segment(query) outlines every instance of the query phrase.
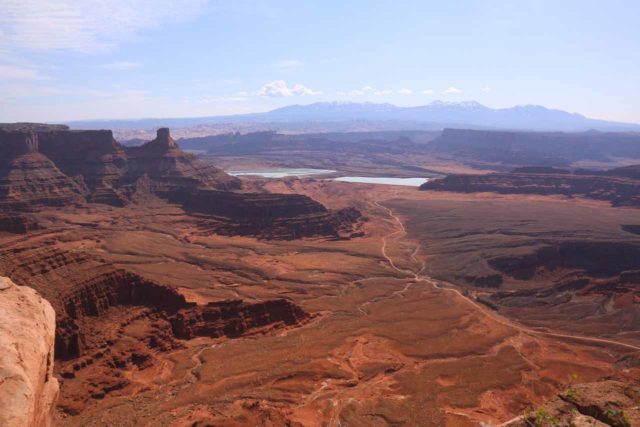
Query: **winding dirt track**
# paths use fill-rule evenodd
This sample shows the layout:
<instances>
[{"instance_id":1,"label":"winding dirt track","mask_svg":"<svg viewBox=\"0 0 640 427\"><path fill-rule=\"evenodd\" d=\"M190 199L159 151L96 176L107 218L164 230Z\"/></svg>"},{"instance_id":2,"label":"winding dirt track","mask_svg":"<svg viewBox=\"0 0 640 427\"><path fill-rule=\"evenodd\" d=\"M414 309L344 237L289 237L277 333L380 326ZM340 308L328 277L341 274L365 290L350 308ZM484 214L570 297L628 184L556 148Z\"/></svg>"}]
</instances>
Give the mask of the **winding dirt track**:
<instances>
[{"instance_id":1,"label":"winding dirt track","mask_svg":"<svg viewBox=\"0 0 640 427\"><path fill-rule=\"evenodd\" d=\"M537 330L523 325L513 321L483 306L453 287L453 284L435 280L428 276L421 274L422 268L417 272L411 270L399 268L387 253L387 239L393 235L402 233L407 234L406 228L400 219L395 215L391 209L383 205L378 201L372 201L375 206L386 211L387 215L399 226L399 229L383 237L381 249L382 255L393 269L402 274L409 275L417 282L426 282L438 289L449 291L461 297L469 304L486 316L505 326L513 328L521 332L532 335L540 335L558 338L575 340L593 344L602 344L620 347L636 351L640 351L640 346L614 340L563 333ZM394 296L407 290L411 283L402 290L394 292ZM411 256L415 256L417 250Z\"/></svg>"}]
</instances>

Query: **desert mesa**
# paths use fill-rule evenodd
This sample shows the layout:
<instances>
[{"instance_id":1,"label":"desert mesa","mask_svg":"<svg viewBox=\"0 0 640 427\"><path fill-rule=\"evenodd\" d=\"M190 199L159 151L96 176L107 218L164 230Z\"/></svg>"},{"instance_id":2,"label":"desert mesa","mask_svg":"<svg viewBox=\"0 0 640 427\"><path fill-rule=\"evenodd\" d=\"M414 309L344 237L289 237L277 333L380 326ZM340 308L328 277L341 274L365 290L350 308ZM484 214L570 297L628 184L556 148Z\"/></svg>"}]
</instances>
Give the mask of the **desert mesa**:
<instances>
[{"instance_id":1,"label":"desert mesa","mask_svg":"<svg viewBox=\"0 0 640 427\"><path fill-rule=\"evenodd\" d=\"M25 359L20 382L0 384L0 395L8 397L21 387L31 391L2 414L7 425L325 426L368 425L526 426L531 425L634 425L640 421L640 236L640 177L637 166L611 159L605 166L566 152L562 162L545 162L544 152L531 166L509 152L532 149L530 143L555 137L570 141L573 135L505 134L482 131L392 131L283 136L269 132L174 141L168 128L159 128L153 141L121 144L109 130L73 130L63 125L5 124L0 131L0 270L4 320L29 319L20 334L10 326L2 329L2 341L18 352L0 359L4 370ZM230 164L254 168L325 165L327 174L270 179L253 175L229 176ZM353 183L333 179L346 174L380 175L379 163L390 177L424 176L423 186ZM492 159L468 148L491 141ZM336 155L338 143L351 156ZM606 150L629 150L610 143Z\"/></svg>"}]
</instances>

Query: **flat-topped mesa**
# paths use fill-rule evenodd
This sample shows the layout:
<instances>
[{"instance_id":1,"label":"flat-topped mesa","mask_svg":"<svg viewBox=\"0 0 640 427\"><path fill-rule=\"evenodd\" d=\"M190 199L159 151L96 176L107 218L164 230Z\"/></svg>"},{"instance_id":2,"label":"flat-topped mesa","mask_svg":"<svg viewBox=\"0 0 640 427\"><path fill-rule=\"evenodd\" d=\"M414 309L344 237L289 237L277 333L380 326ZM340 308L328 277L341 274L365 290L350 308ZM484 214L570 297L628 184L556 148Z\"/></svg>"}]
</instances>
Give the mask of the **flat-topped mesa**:
<instances>
[{"instance_id":1,"label":"flat-topped mesa","mask_svg":"<svg viewBox=\"0 0 640 427\"><path fill-rule=\"evenodd\" d=\"M0 130L8 131L25 132L39 132L52 131L69 130L69 127L66 125L48 124L42 123L19 122L15 123L0 123Z\"/></svg>"},{"instance_id":2,"label":"flat-topped mesa","mask_svg":"<svg viewBox=\"0 0 640 427\"><path fill-rule=\"evenodd\" d=\"M518 168L508 173L493 173L478 175L451 174L444 178L431 180L420 187L421 190L443 191L472 193L477 192L493 192L503 194L527 194L577 196L597 200L608 201L614 206L623 206L640 207L640 165L603 171L588 171L584 170L573 173L566 170L544 167L534 167Z\"/></svg>"},{"instance_id":3,"label":"flat-topped mesa","mask_svg":"<svg viewBox=\"0 0 640 427\"><path fill-rule=\"evenodd\" d=\"M176 191L169 194L169 202L181 204L187 212L199 216L202 220L200 225L205 229L223 235L241 235L254 236L259 238L287 240L308 237L320 237L343 238L352 237L365 219L357 209L347 208L337 211L330 211L322 204L304 195L294 194L252 193L237 193L203 189L187 191Z\"/></svg>"},{"instance_id":4,"label":"flat-topped mesa","mask_svg":"<svg viewBox=\"0 0 640 427\"><path fill-rule=\"evenodd\" d=\"M429 144L429 149L439 155L454 156L458 159L478 163L490 162L492 168L509 168L534 164L544 166L567 167L576 162L585 160L604 161L610 158L638 158L640 154L640 134L631 132L585 132L579 133L491 130L445 129L441 135Z\"/></svg>"},{"instance_id":5,"label":"flat-topped mesa","mask_svg":"<svg viewBox=\"0 0 640 427\"><path fill-rule=\"evenodd\" d=\"M58 130L54 131L48 131L38 132L40 144L40 151L56 162L56 158L78 158L79 156L88 154L93 156L107 154L111 154L122 151L122 147L116 141L111 130Z\"/></svg>"}]
</instances>

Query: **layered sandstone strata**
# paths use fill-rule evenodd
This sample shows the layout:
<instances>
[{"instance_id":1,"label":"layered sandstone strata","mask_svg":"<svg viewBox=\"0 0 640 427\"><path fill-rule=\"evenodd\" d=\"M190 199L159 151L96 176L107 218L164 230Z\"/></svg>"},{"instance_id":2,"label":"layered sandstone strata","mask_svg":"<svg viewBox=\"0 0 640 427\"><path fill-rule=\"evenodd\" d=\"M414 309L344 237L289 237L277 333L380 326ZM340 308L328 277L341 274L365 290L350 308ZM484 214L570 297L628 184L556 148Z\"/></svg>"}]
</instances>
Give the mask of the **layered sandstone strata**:
<instances>
[{"instance_id":1,"label":"layered sandstone strata","mask_svg":"<svg viewBox=\"0 0 640 427\"><path fill-rule=\"evenodd\" d=\"M4 214L6 213L0 213L0 233L2 232L16 234L24 234L30 231L41 228L36 219L30 216L24 214L12 213Z\"/></svg>"},{"instance_id":2,"label":"layered sandstone strata","mask_svg":"<svg viewBox=\"0 0 640 427\"><path fill-rule=\"evenodd\" d=\"M129 159L129 174L133 180L145 176L149 177L154 185L154 190L162 195L178 190L200 188L207 188L227 191L241 188L240 180L207 163L200 161L194 156L183 151L178 147L171 136L168 128L159 128L155 139L139 147L126 148Z\"/></svg>"},{"instance_id":3,"label":"layered sandstone strata","mask_svg":"<svg viewBox=\"0 0 640 427\"><path fill-rule=\"evenodd\" d=\"M421 190L447 191L471 193L476 192L494 192L504 194L527 194L579 196L597 200L609 201L613 206L640 206L640 184L638 166L626 168L621 168L603 172L585 171L576 171L576 173L556 169L522 168L510 173L496 173L481 175L450 175L444 178L430 181L420 186Z\"/></svg>"},{"instance_id":4,"label":"layered sandstone strata","mask_svg":"<svg viewBox=\"0 0 640 427\"><path fill-rule=\"evenodd\" d=\"M128 202L127 194L121 187L127 183L128 160L123 148L114 140L111 130L95 130L67 131L51 131L38 133L40 152L52 160L59 169L68 176L73 178L80 184L86 186L89 194L89 201L104 203L116 206L122 206Z\"/></svg>"},{"instance_id":5,"label":"layered sandstone strata","mask_svg":"<svg viewBox=\"0 0 640 427\"><path fill-rule=\"evenodd\" d=\"M119 207L157 197L181 205L190 213L199 215L206 231L229 235L249 235L264 238L292 239L312 236L347 237L351 235L361 216L357 210L350 209L334 212L308 197L302 195L234 192L241 189L241 181L181 150L171 136L168 128L158 129L156 139L139 147L125 148L114 140L110 130L76 131L35 127L36 132L23 127L18 131L0 131L0 206L7 211L32 211L47 207L59 207L88 202L97 202ZM6 219L0 226L11 232L25 228Z\"/></svg>"},{"instance_id":6,"label":"layered sandstone strata","mask_svg":"<svg viewBox=\"0 0 640 427\"><path fill-rule=\"evenodd\" d=\"M58 383L53 374L55 322L55 313L50 304L38 295L36 291L28 287L15 285L11 280L5 277L0 277L0 422L3 427L32 427L50 426L52 422L52 414L58 394Z\"/></svg>"},{"instance_id":7,"label":"layered sandstone strata","mask_svg":"<svg viewBox=\"0 0 640 427\"><path fill-rule=\"evenodd\" d=\"M36 208L50 206L63 206L82 201L83 197L83 190L76 182L60 171L52 161L39 152L39 144L37 134L29 132L8 132L0 130L0 206L5 212L11 210L30 210Z\"/></svg>"},{"instance_id":8,"label":"layered sandstone strata","mask_svg":"<svg viewBox=\"0 0 640 427\"><path fill-rule=\"evenodd\" d=\"M574 133L458 129L444 129L441 135L429 144L429 150L438 155L451 156L464 161L477 164L489 163L491 167L505 167L523 165L568 166L579 160L606 161L612 158L640 158L640 136L636 133L612 132L592 132Z\"/></svg>"},{"instance_id":9,"label":"layered sandstone strata","mask_svg":"<svg viewBox=\"0 0 640 427\"><path fill-rule=\"evenodd\" d=\"M118 206L124 206L130 202L134 193L140 188L137 181L144 180L150 184L144 188L163 196L170 190L204 188L226 190L239 189L240 181L180 150L171 137L167 128L159 129L157 138L141 147L126 150L114 139L111 130L91 130L73 131L66 129L39 127L28 128L18 127L19 130L0 130L0 204L9 209L32 210L49 206L62 206L84 200Z\"/></svg>"}]
</instances>

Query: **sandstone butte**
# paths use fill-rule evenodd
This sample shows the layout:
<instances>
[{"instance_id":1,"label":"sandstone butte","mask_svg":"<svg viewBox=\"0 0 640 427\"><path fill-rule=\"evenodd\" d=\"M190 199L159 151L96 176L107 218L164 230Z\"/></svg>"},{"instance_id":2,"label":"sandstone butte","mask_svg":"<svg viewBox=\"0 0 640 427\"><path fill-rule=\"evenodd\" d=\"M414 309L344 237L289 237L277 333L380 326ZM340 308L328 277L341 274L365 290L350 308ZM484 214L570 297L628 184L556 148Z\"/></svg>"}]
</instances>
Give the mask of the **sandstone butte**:
<instances>
[{"instance_id":1,"label":"sandstone butte","mask_svg":"<svg viewBox=\"0 0 640 427\"><path fill-rule=\"evenodd\" d=\"M24 427L29 426L46 427L52 425L52 414L54 410L59 388L57 379L53 375L55 323L55 313L51 305L32 288L16 285L8 278L0 277L0 404L3 408L0 412L0 427Z\"/></svg>"}]
</instances>

